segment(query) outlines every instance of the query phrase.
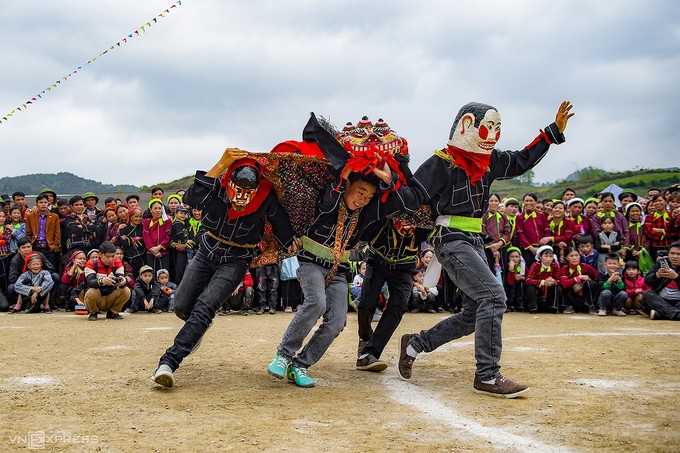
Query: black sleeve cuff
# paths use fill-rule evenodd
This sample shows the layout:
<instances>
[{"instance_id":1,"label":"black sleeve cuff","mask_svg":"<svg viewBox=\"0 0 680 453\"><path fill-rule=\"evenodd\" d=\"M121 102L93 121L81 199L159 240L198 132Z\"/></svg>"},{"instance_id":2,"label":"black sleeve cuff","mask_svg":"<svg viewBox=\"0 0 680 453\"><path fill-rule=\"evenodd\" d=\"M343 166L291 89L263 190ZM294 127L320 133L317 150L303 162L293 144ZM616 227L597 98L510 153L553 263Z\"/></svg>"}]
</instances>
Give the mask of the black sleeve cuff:
<instances>
[{"instance_id":1,"label":"black sleeve cuff","mask_svg":"<svg viewBox=\"0 0 680 453\"><path fill-rule=\"evenodd\" d=\"M389 187L384 181L380 180L379 187L380 191L389 191L394 189L399 178L399 176L396 172L392 174L392 179L389 185Z\"/></svg>"},{"instance_id":2,"label":"black sleeve cuff","mask_svg":"<svg viewBox=\"0 0 680 453\"><path fill-rule=\"evenodd\" d=\"M545 128L545 132L552 144L560 144L566 141L565 137L559 130L556 124L554 122Z\"/></svg>"}]
</instances>

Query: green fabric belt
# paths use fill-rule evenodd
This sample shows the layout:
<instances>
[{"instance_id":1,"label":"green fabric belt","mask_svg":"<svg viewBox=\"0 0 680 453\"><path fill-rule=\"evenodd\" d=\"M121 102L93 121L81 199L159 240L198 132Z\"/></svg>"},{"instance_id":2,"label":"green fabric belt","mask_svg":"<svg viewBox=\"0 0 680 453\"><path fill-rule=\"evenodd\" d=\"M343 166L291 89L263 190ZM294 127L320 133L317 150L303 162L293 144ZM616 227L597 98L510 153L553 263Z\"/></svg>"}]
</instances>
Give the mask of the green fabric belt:
<instances>
[{"instance_id":1,"label":"green fabric belt","mask_svg":"<svg viewBox=\"0 0 680 453\"><path fill-rule=\"evenodd\" d=\"M303 245L303 249L314 255L318 257L326 260L332 262L334 261L333 250L332 248L323 245L311 239L306 236L302 236L301 239ZM349 251L345 250L343 254L341 262L345 263L349 262Z\"/></svg>"},{"instance_id":2,"label":"green fabric belt","mask_svg":"<svg viewBox=\"0 0 680 453\"><path fill-rule=\"evenodd\" d=\"M386 257L375 249L371 249L371 251L377 255L380 259L386 263L391 264L398 264L407 263L412 261L415 262L417 261L416 256L409 256L397 259L391 259Z\"/></svg>"},{"instance_id":3,"label":"green fabric belt","mask_svg":"<svg viewBox=\"0 0 680 453\"><path fill-rule=\"evenodd\" d=\"M462 231L474 233L482 233L482 218L474 218L462 216L450 215L448 221L449 222L445 224L437 223L440 225L461 230Z\"/></svg>"}]
</instances>

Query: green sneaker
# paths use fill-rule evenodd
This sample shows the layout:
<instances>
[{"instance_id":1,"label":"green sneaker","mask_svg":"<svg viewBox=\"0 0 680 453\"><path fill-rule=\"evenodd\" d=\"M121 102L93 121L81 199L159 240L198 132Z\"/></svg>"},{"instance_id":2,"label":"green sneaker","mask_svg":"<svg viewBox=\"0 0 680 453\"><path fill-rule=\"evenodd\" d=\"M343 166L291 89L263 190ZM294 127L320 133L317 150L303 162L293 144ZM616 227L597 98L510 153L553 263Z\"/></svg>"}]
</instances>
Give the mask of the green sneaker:
<instances>
[{"instance_id":1,"label":"green sneaker","mask_svg":"<svg viewBox=\"0 0 680 453\"><path fill-rule=\"evenodd\" d=\"M305 388L313 387L315 384L315 380L307 375L307 368L293 366L291 365L288 369L287 373L287 377L290 381L294 382L297 386Z\"/></svg>"},{"instance_id":2,"label":"green sneaker","mask_svg":"<svg viewBox=\"0 0 680 453\"><path fill-rule=\"evenodd\" d=\"M290 367L290 360L282 356L276 355L268 367L267 370L269 374L279 379L283 379L286 375L289 367Z\"/></svg>"}]
</instances>

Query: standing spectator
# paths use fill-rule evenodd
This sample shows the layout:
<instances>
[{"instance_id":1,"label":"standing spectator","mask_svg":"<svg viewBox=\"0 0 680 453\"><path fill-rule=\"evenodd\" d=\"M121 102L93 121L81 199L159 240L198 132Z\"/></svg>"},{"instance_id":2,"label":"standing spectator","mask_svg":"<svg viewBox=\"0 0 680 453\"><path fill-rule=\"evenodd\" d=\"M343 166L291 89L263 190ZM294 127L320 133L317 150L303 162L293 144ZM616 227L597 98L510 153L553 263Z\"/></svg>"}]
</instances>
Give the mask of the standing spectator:
<instances>
[{"instance_id":1,"label":"standing spectator","mask_svg":"<svg viewBox=\"0 0 680 453\"><path fill-rule=\"evenodd\" d=\"M170 267L170 257L169 253L170 245L170 232L173 222L169 219L163 220L163 202L159 199L151 199L148 204L152 217L143 220L143 238L147 251L146 260L147 264L151 266L155 272L160 269L166 269Z\"/></svg>"},{"instance_id":2,"label":"standing spectator","mask_svg":"<svg viewBox=\"0 0 680 453\"><path fill-rule=\"evenodd\" d=\"M36 197L36 204L37 210L26 213L26 235L32 243L33 250L40 252L45 256L56 270L59 266L59 255L61 244L61 228L58 214L49 211L48 195L42 193Z\"/></svg>"},{"instance_id":3,"label":"standing spectator","mask_svg":"<svg viewBox=\"0 0 680 453\"><path fill-rule=\"evenodd\" d=\"M599 199L591 197L585 200L584 210L586 215L591 221L591 234L593 234L592 229L592 219L598 211Z\"/></svg>"},{"instance_id":4,"label":"standing spectator","mask_svg":"<svg viewBox=\"0 0 680 453\"><path fill-rule=\"evenodd\" d=\"M85 207L85 214L89 217L92 222L95 222L102 212L103 211L99 208L97 206L99 200L97 196L92 192L85 192L82 197Z\"/></svg>"},{"instance_id":5,"label":"standing spectator","mask_svg":"<svg viewBox=\"0 0 680 453\"><path fill-rule=\"evenodd\" d=\"M602 230L601 224L605 218L611 218L613 225L613 231L616 231L622 244L627 240L628 232L628 224L624 216L615 209L614 195L610 192L601 193L601 198L600 203L601 211L592 217L591 223L592 229L592 233L596 238Z\"/></svg>"},{"instance_id":6,"label":"standing spectator","mask_svg":"<svg viewBox=\"0 0 680 453\"><path fill-rule=\"evenodd\" d=\"M167 201L168 214L170 217L174 217L178 207L182 205L182 197L176 194L172 194L168 196Z\"/></svg>"},{"instance_id":7,"label":"standing spectator","mask_svg":"<svg viewBox=\"0 0 680 453\"><path fill-rule=\"evenodd\" d=\"M670 320L680 321L680 240L670 245L667 258L663 258L657 261L645 276L645 283L652 288L651 290L644 292L642 298L644 304L650 308L650 319L655 320L665 319Z\"/></svg>"},{"instance_id":8,"label":"standing spectator","mask_svg":"<svg viewBox=\"0 0 680 453\"><path fill-rule=\"evenodd\" d=\"M180 284L182 280L188 261L187 254L189 246L189 225L186 219L188 210L183 205L179 205L176 209L175 215L172 224L170 235L172 252L171 256L173 265L172 267L174 271L173 279L176 284Z\"/></svg>"},{"instance_id":9,"label":"standing spectator","mask_svg":"<svg viewBox=\"0 0 680 453\"><path fill-rule=\"evenodd\" d=\"M89 288L86 292L84 298L89 314L88 321L96 321L99 313L107 310L106 319L122 319L120 312L130 297L130 290L124 277L124 268L122 262L115 258L116 248L111 242L104 242L100 245L98 258L88 260L85 267L85 278Z\"/></svg>"},{"instance_id":10,"label":"standing spectator","mask_svg":"<svg viewBox=\"0 0 680 453\"><path fill-rule=\"evenodd\" d=\"M542 208L541 209L547 217L551 216L552 214L552 209L554 205L554 201L549 198L547 198L541 201ZM537 210L539 210L538 207L537 206Z\"/></svg>"},{"instance_id":11,"label":"standing spectator","mask_svg":"<svg viewBox=\"0 0 680 453\"><path fill-rule=\"evenodd\" d=\"M600 272L598 281L600 286L600 293L598 299L598 316L606 316L609 311L618 316L624 316L627 314L622 310L626 301L627 297L623 280L618 271L620 266L618 253L608 253L604 258L605 269Z\"/></svg>"},{"instance_id":12,"label":"standing spectator","mask_svg":"<svg viewBox=\"0 0 680 453\"><path fill-rule=\"evenodd\" d=\"M565 205L563 201L558 201L553 204L552 210L552 214L548 219L548 228L547 235L539 241L539 245L552 245L554 252L558 257L560 264L564 264L566 256L566 249L571 246L574 229L574 225L572 221L565 217Z\"/></svg>"},{"instance_id":13,"label":"standing spectator","mask_svg":"<svg viewBox=\"0 0 680 453\"><path fill-rule=\"evenodd\" d=\"M512 198L505 199L506 212L506 216L511 226L511 232L510 236L513 243L515 245L516 219L520 212L520 208L519 203L516 199Z\"/></svg>"},{"instance_id":14,"label":"standing spectator","mask_svg":"<svg viewBox=\"0 0 680 453\"><path fill-rule=\"evenodd\" d=\"M17 294L17 304L11 311L12 314L21 311L23 299L24 297L28 302L28 306L25 313L34 313L38 311L45 313L52 313L49 303L50 297L50 291L55 284L50 272L43 269L42 257L39 253L33 252L29 252L25 259L25 263L24 272L20 275L15 284L15 290Z\"/></svg>"},{"instance_id":15,"label":"standing spectator","mask_svg":"<svg viewBox=\"0 0 680 453\"><path fill-rule=\"evenodd\" d=\"M546 245L538 248L535 258L535 261L529 269L526 280L527 290L527 303L529 312L533 314L540 310L550 313L558 313L560 309L562 296L562 290L559 285L560 273L559 267L554 261L554 255L552 247Z\"/></svg>"},{"instance_id":16,"label":"standing spectator","mask_svg":"<svg viewBox=\"0 0 680 453\"><path fill-rule=\"evenodd\" d=\"M625 250L625 254L624 259L627 261L635 260L636 262L639 260L640 250L645 246L646 240L643 230L643 225L641 221L642 215L642 206L636 202L632 202L626 205L626 215L629 226L629 233L627 242L624 244Z\"/></svg>"},{"instance_id":17,"label":"standing spectator","mask_svg":"<svg viewBox=\"0 0 680 453\"><path fill-rule=\"evenodd\" d=\"M512 227L506 216L497 211L500 203L500 196L494 193L489 195L487 212L482 218L482 234L486 234L492 241L486 244L485 249L486 258L491 271L495 273L497 267L502 267L507 260L506 248L510 242Z\"/></svg>"},{"instance_id":18,"label":"standing spectator","mask_svg":"<svg viewBox=\"0 0 680 453\"><path fill-rule=\"evenodd\" d=\"M108 206L104 208L102 218L103 225L106 227L105 240L106 241L114 243L114 245L118 245L119 220L114 208Z\"/></svg>"},{"instance_id":19,"label":"standing spectator","mask_svg":"<svg viewBox=\"0 0 680 453\"><path fill-rule=\"evenodd\" d=\"M84 214L85 205L82 197L76 195L69 200L72 212L66 217L63 224L68 234L67 245L68 255L72 254L75 250L82 250L88 252L97 246L95 239L96 226L89 216Z\"/></svg>"},{"instance_id":20,"label":"standing spectator","mask_svg":"<svg viewBox=\"0 0 680 453\"><path fill-rule=\"evenodd\" d=\"M527 263L532 262L540 246L539 242L545 237L548 231L548 223L547 218L544 213L536 210L537 202L537 196L532 193L528 193L523 196L524 211L517 216L516 225L516 237L519 248L523 250L523 257Z\"/></svg>"},{"instance_id":21,"label":"standing spectator","mask_svg":"<svg viewBox=\"0 0 680 453\"><path fill-rule=\"evenodd\" d=\"M119 231L119 243L123 248L125 259L130 263L133 272L133 276L138 275L141 267L145 265L146 247L143 239L142 210L138 206L131 209L129 216L129 224L123 226Z\"/></svg>"},{"instance_id":22,"label":"standing spectator","mask_svg":"<svg viewBox=\"0 0 680 453\"><path fill-rule=\"evenodd\" d=\"M125 204L119 204L115 209L116 214L118 221L119 229L120 229L126 224L129 222L129 207Z\"/></svg>"},{"instance_id":23,"label":"standing spectator","mask_svg":"<svg viewBox=\"0 0 680 453\"><path fill-rule=\"evenodd\" d=\"M626 211L626 208L628 204L633 202L637 202L638 197L634 192L625 189L618 195L618 199L620 203L619 213L620 212L625 215Z\"/></svg>"},{"instance_id":24,"label":"standing spectator","mask_svg":"<svg viewBox=\"0 0 680 453\"><path fill-rule=\"evenodd\" d=\"M625 304L625 310L627 310L629 314L635 313L646 318L646 314L642 309L642 296L644 292L650 290L650 287L644 282L644 278L640 274L640 273L637 261L631 260L626 263L623 276L623 280L627 297Z\"/></svg>"},{"instance_id":25,"label":"standing spectator","mask_svg":"<svg viewBox=\"0 0 680 453\"><path fill-rule=\"evenodd\" d=\"M598 291L598 271L590 265L580 262L580 255L577 249L570 247L566 251L566 265L562 268L560 276L560 284L563 290L563 313L568 314L576 312L583 312L592 314L596 314L596 299Z\"/></svg>"},{"instance_id":26,"label":"standing spectator","mask_svg":"<svg viewBox=\"0 0 680 453\"><path fill-rule=\"evenodd\" d=\"M567 203L568 217L574 224L573 228L572 245L577 246L577 242L579 238L586 235L590 235L591 231L591 220L587 217L583 211L584 207L584 201L580 198L573 197Z\"/></svg>"},{"instance_id":27,"label":"standing spectator","mask_svg":"<svg viewBox=\"0 0 680 453\"><path fill-rule=\"evenodd\" d=\"M9 212L10 214L10 221L5 225L5 229L10 231L10 250L12 253L16 253L18 249L18 241L22 238L26 236L26 224L23 222L21 208L18 206L12 206Z\"/></svg>"},{"instance_id":28,"label":"standing spectator","mask_svg":"<svg viewBox=\"0 0 680 453\"><path fill-rule=\"evenodd\" d=\"M131 194L126 197L126 203L128 207L129 211L139 206L140 197L135 194Z\"/></svg>"},{"instance_id":29,"label":"standing spectator","mask_svg":"<svg viewBox=\"0 0 680 453\"><path fill-rule=\"evenodd\" d=\"M200 247L201 239L202 211L198 209L191 209L191 218L189 218L188 239L187 243L188 247L187 254L187 259L189 263Z\"/></svg>"},{"instance_id":30,"label":"standing spectator","mask_svg":"<svg viewBox=\"0 0 680 453\"><path fill-rule=\"evenodd\" d=\"M562 201L568 205L570 200L575 198L576 194L574 190L570 188L567 188L563 191L562 196ZM581 202L583 203L582 199Z\"/></svg>"},{"instance_id":31,"label":"standing spectator","mask_svg":"<svg viewBox=\"0 0 680 453\"><path fill-rule=\"evenodd\" d=\"M163 205L162 201L164 197L164 190L159 187L155 187L151 189L151 200L158 199L163 207L161 218L165 221L168 219L169 210L167 206ZM144 219L148 219L153 217L150 209L144 210L143 217Z\"/></svg>"},{"instance_id":32,"label":"standing spectator","mask_svg":"<svg viewBox=\"0 0 680 453\"><path fill-rule=\"evenodd\" d=\"M5 311L8 307L8 303L5 294L7 291L9 271L9 267L13 254L10 250L11 232L9 229L4 226L5 216L5 212L0 210L0 236L0 311Z\"/></svg>"},{"instance_id":33,"label":"standing spectator","mask_svg":"<svg viewBox=\"0 0 680 453\"><path fill-rule=\"evenodd\" d=\"M0 195L0 205L1 209L5 212L6 217L6 221L9 221L9 209L11 205L11 199L8 194L4 194Z\"/></svg>"},{"instance_id":34,"label":"standing spectator","mask_svg":"<svg viewBox=\"0 0 680 453\"><path fill-rule=\"evenodd\" d=\"M656 260L657 256L660 251L667 252L670 244L677 240L680 226L678 219L674 219L671 214L667 211L665 198L661 195L654 195L648 202L648 206L651 206L649 215L645 218L643 227L644 235L649 241L649 249L652 259Z\"/></svg>"},{"instance_id":35,"label":"standing spectator","mask_svg":"<svg viewBox=\"0 0 680 453\"><path fill-rule=\"evenodd\" d=\"M61 257L59 270L65 269L69 254L66 253L68 252L67 243L69 236L68 232L65 227L65 222L66 218L71 212L71 208L67 200L60 197L57 201L57 208L56 213L58 214L59 218L61 237L60 253Z\"/></svg>"},{"instance_id":36,"label":"standing spectator","mask_svg":"<svg viewBox=\"0 0 680 453\"><path fill-rule=\"evenodd\" d=\"M614 229L614 223L611 217L605 217L601 224L601 232L595 236L595 248L599 255L597 268L599 272L606 272L605 259L606 255L619 252L623 245L623 241Z\"/></svg>"},{"instance_id":37,"label":"standing spectator","mask_svg":"<svg viewBox=\"0 0 680 453\"><path fill-rule=\"evenodd\" d=\"M21 221L24 222L25 220L25 216L27 209L26 204L25 193L18 191L12 194L13 206L19 207L21 214Z\"/></svg>"},{"instance_id":38,"label":"standing spectator","mask_svg":"<svg viewBox=\"0 0 680 453\"><path fill-rule=\"evenodd\" d=\"M57 196L56 192L48 188L44 188L40 191L39 195L45 194L47 196L48 204L48 210L52 212L56 213L57 209ZM37 199L36 197L36 201L37 203Z\"/></svg>"},{"instance_id":39,"label":"standing spectator","mask_svg":"<svg viewBox=\"0 0 680 453\"><path fill-rule=\"evenodd\" d=\"M263 314L266 310L270 314L275 314L278 301L278 289L280 276L278 263L270 264L269 265L261 266L256 269L256 273L258 282L257 289L257 305L256 314Z\"/></svg>"}]
</instances>

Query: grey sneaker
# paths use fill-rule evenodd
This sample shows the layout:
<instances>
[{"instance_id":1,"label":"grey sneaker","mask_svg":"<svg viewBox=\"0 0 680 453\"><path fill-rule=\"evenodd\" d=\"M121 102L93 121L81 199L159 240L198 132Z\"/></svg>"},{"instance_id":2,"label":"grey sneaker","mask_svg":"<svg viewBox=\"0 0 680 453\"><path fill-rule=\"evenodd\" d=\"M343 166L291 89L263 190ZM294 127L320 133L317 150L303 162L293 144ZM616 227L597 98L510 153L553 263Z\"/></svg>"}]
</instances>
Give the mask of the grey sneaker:
<instances>
[{"instance_id":1,"label":"grey sneaker","mask_svg":"<svg viewBox=\"0 0 680 453\"><path fill-rule=\"evenodd\" d=\"M574 314L575 311L574 310L572 306L566 306L563 311L564 314Z\"/></svg>"},{"instance_id":2,"label":"grey sneaker","mask_svg":"<svg viewBox=\"0 0 680 453\"><path fill-rule=\"evenodd\" d=\"M359 339L359 341L357 351L357 358L360 356L364 348L368 343L368 340Z\"/></svg>"},{"instance_id":3,"label":"grey sneaker","mask_svg":"<svg viewBox=\"0 0 680 453\"><path fill-rule=\"evenodd\" d=\"M500 375L496 380L495 384L485 384L477 378L474 379L473 389L475 393L484 394L496 397L505 398L514 398L521 395L529 390L528 386L516 383Z\"/></svg>"},{"instance_id":4,"label":"grey sneaker","mask_svg":"<svg viewBox=\"0 0 680 453\"><path fill-rule=\"evenodd\" d=\"M368 354L366 357L357 359L356 365L356 369L362 371L370 371L379 372L384 370L388 367L387 363L381 361L375 357L371 354Z\"/></svg>"},{"instance_id":5,"label":"grey sneaker","mask_svg":"<svg viewBox=\"0 0 680 453\"><path fill-rule=\"evenodd\" d=\"M156 383L168 388L173 387L174 383L174 378L172 369L166 364L161 364L156 370L152 376L152 378Z\"/></svg>"},{"instance_id":6,"label":"grey sneaker","mask_svg":"<svg viewBox=\"0 0 680 453\"><path fill-rule=\"evenodd\" d=\"M613 310L613 314L617 316L627 316L626 313L621 310Z\"/></svg>"},{"instance_id":7,"label":"grey sneaker","mask_svg":"<svg viewBox=\"0 0 680 453\"><path fill-rule=\"evenodd\" d=\"M405 334L400 337L399 344L399 358L397 367L400 378L404 380L410 380L412 375L412 370L413 364L416 358L408 355L406 351L410 340L411 334Z\"/></svg>"}]
</instances>

